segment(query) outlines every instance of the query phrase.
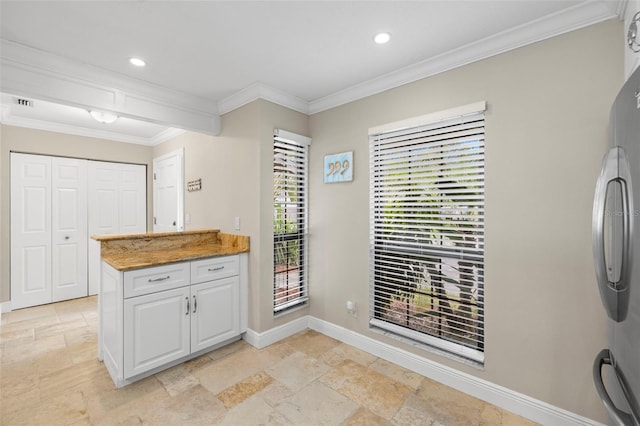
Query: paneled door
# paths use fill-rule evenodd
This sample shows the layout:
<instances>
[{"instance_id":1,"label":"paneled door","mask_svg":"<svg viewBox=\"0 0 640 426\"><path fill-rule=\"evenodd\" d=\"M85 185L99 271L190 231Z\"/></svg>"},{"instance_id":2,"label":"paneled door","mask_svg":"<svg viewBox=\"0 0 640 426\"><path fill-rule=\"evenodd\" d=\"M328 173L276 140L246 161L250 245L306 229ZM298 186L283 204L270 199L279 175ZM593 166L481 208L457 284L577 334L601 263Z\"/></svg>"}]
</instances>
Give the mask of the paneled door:
<instances>
[{"instance_id":1,"label":"paneled door","mask_svg":"<svg viewBox=\"0 0 640 426\"><path fill-rule=\"evenodd\" d=\"M88 196L89 200L88 215L88 223L89 235L126 234L145 233L147 229L147 183L146 176L147 170L145 165L139 165L89 160L88 165L89 185ZM100 261L99 244L89 241L89 295L99 294L100 269Z\"/></svg>"},{"instance_id":2,"label":"paneled door","mask_svg":"<svg viewBox=\"0 0 640 426\"><path fill-rule=\"evenodd\" d=\"M153 213L154 219L153 230L157 232L184 231L184 225L183 218L184 212L184 174L183 170L184 154L183 148L153 159L153 172L154 180L153 184L154 200L154 209Z\"/></svg>"},{"instance_id":3,"label":"paneled door","mask_svg":"<svg viewBox=\"0 0 640 426\"><path fill-rule=\"evenodd\" d=\"M51 245L52 241L51 224L51 157L12 153L11 158L11 286L11 300L13 309L42 304L51 302L52 294L52 268Z\"/></svg>"},{"instance_id":4,"label":"paneled door","mask_svg":"<svg viewBox=\"0 0 640 426\"><path fill-rule=\"evenodd\" d=\"M52 302L87 296L87 160L56 157L51 157L52 205Z\"/></svg>"}]
</instances>

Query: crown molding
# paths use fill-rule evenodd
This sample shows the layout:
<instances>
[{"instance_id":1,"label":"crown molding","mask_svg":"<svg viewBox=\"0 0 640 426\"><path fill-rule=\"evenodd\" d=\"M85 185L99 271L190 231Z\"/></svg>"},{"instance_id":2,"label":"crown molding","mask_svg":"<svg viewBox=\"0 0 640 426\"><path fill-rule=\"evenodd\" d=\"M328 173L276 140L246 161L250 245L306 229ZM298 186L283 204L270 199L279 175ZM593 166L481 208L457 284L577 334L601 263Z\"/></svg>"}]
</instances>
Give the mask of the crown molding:
<instances>
[{"instance_id":1,"label":"crown molding","mask_svg":"<svg viewBox=\"0 0 640 426\"><path fill-rule=\"evenodd\" d=\"M526 24L508 30L480 40L463 47L370 80L309 103L309 114L314 114L333 108L406 84L456 68L543 40L617 17L617 13L609 7L611 2L598 0L586 2Z\"/></svg>"},{"instance_id":2,"label":"crown molding","mask_svg":"<svg viewBox=\"0 0 640 426\"><path fill-rule=\"evenodd\" d=\"M220 118L218 114L216 102L168 89L81 63L37 49L3 39L0 45L1 91L87 109L98 109L114 112L121 116L216 135L220 133Z\"/></svg>"},{"instance_id":3,"label":"crown molding","mask_svg":"<svg viewBox=\"0 0 640 426\"><path fill-rule=\"evenodd\" d=\"M260 82L255 82L249 86L218 102L218 110L221 114L225 114L243 106L258 99L263 99L304 114L309 114L309 102L280 90Z\"/></svg>"}]
</instances>

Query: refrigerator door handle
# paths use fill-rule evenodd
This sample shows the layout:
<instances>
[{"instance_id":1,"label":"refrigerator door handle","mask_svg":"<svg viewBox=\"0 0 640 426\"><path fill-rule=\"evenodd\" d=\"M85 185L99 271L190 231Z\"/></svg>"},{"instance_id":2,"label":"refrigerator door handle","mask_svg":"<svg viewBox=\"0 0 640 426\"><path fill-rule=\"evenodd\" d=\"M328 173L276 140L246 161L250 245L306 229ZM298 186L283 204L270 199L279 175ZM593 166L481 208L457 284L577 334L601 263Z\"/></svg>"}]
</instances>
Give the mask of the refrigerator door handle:
<instances>
[{"instance_id":1,"label":"refrigerator door handle","mask_svg":"<svg viewBox=\"0 0 640 426\"><path fill-rule=\"evenodd\" d=\"M612 365L612 362L609 349L603 349L597 356L594 362L593 369L593 378L597 393L605 406L608 413L612 421L614 421L616 426L628 426L633 425L633 419L629 414L617 408L611 399L604 385L602 377L602 365Z\"/></svg>"},{"instance_id":2,"label":"refrigerator door handle","mask_svg":"<svg viewBox=\"0 0 640 426\"><path fill-rule=\"evenodd\" d=\"M620 322L626 318L628 307L628 290L631 272L631 256L633 228L633 216L635 212L633 206L631 175L628 161L625 151L619 147L614 147L608 152L603 161L602 168L597 182L594 200L592 233L594 260L598 285L607 314L613 321ZM605 218L607 214L614 216L619 213L622 226L622 242L619 274L615 273L616 266L608 265L605 253ZM607 212L607 195L609 188L612 183L619 185L621 192L622 212Z\"/></svg>"}]
</instances>

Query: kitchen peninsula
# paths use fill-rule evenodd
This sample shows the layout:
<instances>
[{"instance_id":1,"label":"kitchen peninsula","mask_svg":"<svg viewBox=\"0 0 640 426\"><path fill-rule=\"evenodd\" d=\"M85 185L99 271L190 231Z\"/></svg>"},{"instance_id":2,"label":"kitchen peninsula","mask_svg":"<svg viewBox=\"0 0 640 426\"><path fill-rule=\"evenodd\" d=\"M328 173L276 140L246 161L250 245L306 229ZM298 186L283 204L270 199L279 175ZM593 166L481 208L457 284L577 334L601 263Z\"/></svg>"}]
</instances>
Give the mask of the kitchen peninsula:
<instances>
[{"instance_id":1,"label":"kitchen peninsula","mask_svg":"<svg viewBox=\"0 0 640 426\"><path fill-rule=\"evenodd\" d=\"M247 327L248 303L248 263L249 237L223 233L215 228L180 232L93 236L94 252L100 254L100 266L98 308L99 319L98 332L98 358L103 361L116 386L120 387L239 339Z\"/></svg>"}]
</instances>

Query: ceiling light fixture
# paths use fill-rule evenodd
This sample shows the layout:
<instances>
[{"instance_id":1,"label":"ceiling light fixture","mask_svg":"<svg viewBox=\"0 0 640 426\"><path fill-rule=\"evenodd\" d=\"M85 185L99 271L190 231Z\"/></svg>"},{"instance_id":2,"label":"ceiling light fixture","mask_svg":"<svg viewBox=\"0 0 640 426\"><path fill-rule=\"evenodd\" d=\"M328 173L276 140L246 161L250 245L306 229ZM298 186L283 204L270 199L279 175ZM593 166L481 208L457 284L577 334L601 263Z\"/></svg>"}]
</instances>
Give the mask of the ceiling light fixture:
<instances>
[{"instance_id":1,"label":"ceiling light fixture","mask_svg":"<svg viewBox=\"0 0 640 426\"><path fill-rule=\"evenodd\" d=\"M138 67L142 67L146 66L146 62L140 58L132 57L129 60L129 62L133 65Z\"/></svg>"},{"instance_id":2,"label":"ceiling light fixture","mask_svg":"<svg viewBox=\"0 0 640 426\"><path fill-rule=\"evenodd\" d=\"M118 117L115 113L102 111L90 110L89 112L92 117L97 121L101 123L108 124L110 124L114 122L118 119Z\"/></svg>"},{"instance_id":3,"label":"ceiling light fixture","mask_svg":"<svg viewBox=\"0 0 640 426\"><path fill-rule=\"evenodd\" d=\"M377 34L376 34L373 39L376 44L384 44L390 41L391 35L390 33L386 32L382 32Z\"/></svg>"}]
</instances>

